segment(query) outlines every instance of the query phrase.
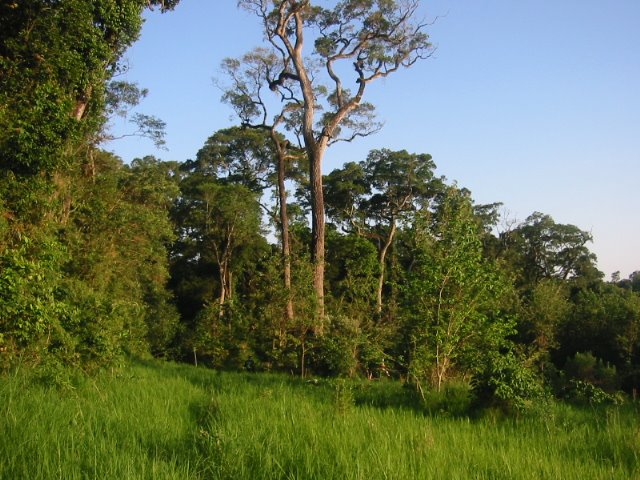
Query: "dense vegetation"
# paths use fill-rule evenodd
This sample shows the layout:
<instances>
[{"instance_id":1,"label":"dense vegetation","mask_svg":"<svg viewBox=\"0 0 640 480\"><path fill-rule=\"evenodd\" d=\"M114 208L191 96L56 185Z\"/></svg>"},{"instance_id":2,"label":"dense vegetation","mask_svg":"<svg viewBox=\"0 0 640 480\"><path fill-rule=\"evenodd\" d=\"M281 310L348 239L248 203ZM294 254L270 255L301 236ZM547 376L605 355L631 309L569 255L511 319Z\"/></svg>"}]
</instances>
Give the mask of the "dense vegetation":
<instances>
[{"instance_id":1,"label":"dense vegetation","mask_svg":"<svg viewBox=\"0 0 640 480\"><path fill-rule=\"evenodd\" d=\"M386 381L374 382L337 379L315 383L282 374L231 373L168 363L139 362L120 371L118 377L103 373L91 378L82 377L60 389L50 390L41 383L51 380L42 376L35 384L23 370L0 383L0 477L15 479L85 478L248 479L266 478L353 479L389 478L398 479L550 479L614 479L637 478L640 452L637 439L638 406L583 409L557 404L516 419L502 419L499 411L489 411L470 418L442 412L432 416L397 382ZM436 407L434 398L427 406Z\"/></svg>"},{"instance_id":2,"label":"dense vegetation","mask_svg":"<svg viewBox=\"0 0 640 480\"><path fill-rule=\"evenodd\" d=\"M429 154L381 149L318 178L318 170L324 151L332 142L375 133L374 108L362 100L366 84L428 56L428 36L410 23L416 2L339 2L335 12L309 6L309 2L278 1L279 9L269 10L270 2L240 1L262 19L268 46L223 64L231 80L223 98L238 114L240 125L212 133L194 159L168 163L149 156L127 164L99 147L108 136L107 119L137 105L146 91L117 79L122 53L138 36L144 7L173 8L175 2L137 0L30 0L0 4L0 368L7 373L19 365L50 373L55 383L65 384L64 367L87 373L119 365L127 354L150 355L220 368L291 372L304 375L402 379L426 403L431 395L462 390L473 400L469 405L498 405L508 410L531 408L552 396L590 403L619 403L640 384L640 272L605 282L588 247L591 234L536 212L522 222L509 224L499 216L500 204L477 205L469 191L438 176ZM162 121L138 113L133 116L136 132L162 144ZM307 64L293 45L306 27L315 32L315 61ZM333 69L334 63L346 59L354 64L356 92L349 92ZM261 96L265 86L280 93L282 102L272 106ZM319 62L327 69L325 84L319 72L306 72Z\"/></svg>"}]
</instances>

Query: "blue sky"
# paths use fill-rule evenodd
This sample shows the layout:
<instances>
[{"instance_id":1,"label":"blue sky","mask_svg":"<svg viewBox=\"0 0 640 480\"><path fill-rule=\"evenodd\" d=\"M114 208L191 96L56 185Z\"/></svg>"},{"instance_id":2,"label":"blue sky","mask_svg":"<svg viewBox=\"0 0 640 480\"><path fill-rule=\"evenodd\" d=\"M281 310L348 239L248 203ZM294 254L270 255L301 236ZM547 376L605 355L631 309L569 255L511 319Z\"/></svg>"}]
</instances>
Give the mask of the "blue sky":
<instances>
[{"instance_id":1,"label":"blue sky","mask_svg":"<svg viewBox=\"0 0 640 480\"><path fill-rule=\"evenodd\" d=\"M477 203L503 202L508 219L521 221L536 210L551 215L558 223L571 223L594 234L591 249L598 257L598 267L608 276L618 269L624 278L640 267L640 11L640 0L421 0L421 16L434 23L428 30L437 49L433 57L371 86L367 99L375 104L385 127L376 135L330 148L323 168L326 174L346 161L360 161L374 148L404 149L417 153L431 153L438 167L437 173L471 190ZM238 56L263 42L258 20L236 8L236 0L182 0L173 13L149 13L140 40L127 53L131 70L123 77L151 91L138 110L158 116L167 122L168 151L157 151L148 140L125 139L105 145L126 161L149 154L168 160L192 159L211 133L236 123L230 108L220 102L220 92L213 84L223 57ZM114 133L124 133L122 123L114 122Z\"/></svg>"}]
</instances>

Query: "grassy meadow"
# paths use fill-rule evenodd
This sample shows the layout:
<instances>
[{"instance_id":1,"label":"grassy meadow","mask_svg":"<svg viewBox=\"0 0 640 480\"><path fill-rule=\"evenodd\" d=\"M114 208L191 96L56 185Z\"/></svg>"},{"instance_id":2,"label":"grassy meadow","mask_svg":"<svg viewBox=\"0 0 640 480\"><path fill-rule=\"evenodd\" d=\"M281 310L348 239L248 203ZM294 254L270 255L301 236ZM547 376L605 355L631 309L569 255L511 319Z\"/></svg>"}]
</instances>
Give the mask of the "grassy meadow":
<instances>
[{"instance_id":1,"label":"grassy meadow","mask_svg":"<svg viewBox=\"0 0 640 480\"><path fill-rule=\"evenodd\" d=\"M637 404L596 409L556 404L518 418L508 418L493 410L471 417L429 413L397 382L328 380L308 381L280 374L230 373L167 363L136 361L118 370L90 378L39 378L18 371L0 378L0 479L442 479L615 479L640 478L640 417Z\"/></svg>"}]
</instances>

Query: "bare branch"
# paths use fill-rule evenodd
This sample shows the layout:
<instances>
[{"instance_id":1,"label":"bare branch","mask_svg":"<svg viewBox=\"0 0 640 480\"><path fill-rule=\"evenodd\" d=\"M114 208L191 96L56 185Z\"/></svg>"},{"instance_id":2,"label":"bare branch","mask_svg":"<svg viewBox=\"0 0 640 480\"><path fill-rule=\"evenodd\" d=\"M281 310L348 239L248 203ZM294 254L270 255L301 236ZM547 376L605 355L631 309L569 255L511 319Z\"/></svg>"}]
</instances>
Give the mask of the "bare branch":
<instances>
[{"instance_id":1,"label":"bare branch","mask_svg":"<svg viewBox=\"0 0 640 480\"><path fill-rule=\"evenodd\" d=\"M329 146L339 142L351 142L357 138L362 138L367 137L376 133L381 130L382 126L377 127L379 128L372 129L368 131L355 131L348 137L341 138L341 137L331 139L329 142Z\"/></svg>"},{"instance_id":2,"label":"bare branch","mask_svg":"<svg viewBox=\"0 0 640 480\"><path fill-rule=\"evenodd\" d=\"M286 80L290 80L299 81L300 77L292 73L286 71L282 71L279 75L277 79L269 82L269 88L273 91L277 91L278 87L283 86Z\"/></svg>"}]
</instances>

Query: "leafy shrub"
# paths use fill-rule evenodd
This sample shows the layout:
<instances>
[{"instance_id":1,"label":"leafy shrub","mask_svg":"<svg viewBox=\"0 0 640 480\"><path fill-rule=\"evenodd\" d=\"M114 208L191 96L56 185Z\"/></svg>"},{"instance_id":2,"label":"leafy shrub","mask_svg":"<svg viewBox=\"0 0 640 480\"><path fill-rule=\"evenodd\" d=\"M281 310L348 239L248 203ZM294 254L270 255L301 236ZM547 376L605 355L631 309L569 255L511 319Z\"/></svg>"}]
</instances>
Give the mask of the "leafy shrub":
<instances>
[{"instance_id":1,"label":"leafy shrub","mask_svg":"<svg viewBox=\"0 0 640 480\"><path fill-rule=\"evenodd\" d=\"M335 380L333 384L334 390L334 405L336 410L339 414L343 414L349 411L354 406L354 396L352 386L347 380L340 378Z\"/></svg>"},{"instance_id":2,"label":"leafy shrub","mask_svg":"<svg viewBox=\"0 0 640 480\"><path fill-rule=\"evenodd\" d=\"M227 336L227 328L225 323L220 319L219 310L219 306L215 303L209 303L197 315L195 321L195 328L185 343L193 349L193 354L197 360L198 364L203 364L214 367L219 367L223 365L229 355L227 348L228 342L225 341Z\"/></svg>"},{"instance_id":3,"label":"leafy shrub","mask_svg":"<svg viewBox=\"0 0 640 480\"><path fill-rule=\"evenodd\" d=\"M343 317L336 317L331 319L328 331L319 341L319 347L315 354L316 358L314 359L320 373L324 373L337 376L347 376L352 377L356 372L358 365L358 360L357 353L361 337L357 322L349 318Z\"/></svg>"},{"instance_id":4,"label":"leafy shrub","mask_svg":"<svg viewBox=\"0 0 640 480\"><path fill-rule=\"evenodd\" d=\"M460 381L449 381L440 391L434 390L429 390L424 393L424 406L431 414L436 413L454 416L460 416L468 414L474 399L473 387L468 382Z\"/></svg>"},{"instance_id":5,"label":"leafy shrub","mask_svg":"<svg viewBox=\"0 0 640 480\"><path fill-rule=\"evenodd\" d=\"M544 400L547 395L540 378L520 361L512 351L505 354L492 356L485 370L478 375L474 382L474 389L478 394L480 400L491 403L496 403L507 409L514 409L518 411L523 411L533 406L535 402Z\"/></svg>"},{"instance_id":6,"label":"leafy shrub","mask_svg":"<svg viewBox=\"0 0 640 480\"><path fill-rule=\"evenodd\" d=\"M403 383L385 378L373 380L366 380L360 379L355 385L354 390L355 404L362 405L372 406L380 408L405 408L415 410L422 410L424 406L422 397L414 386L408 383Z\"/></svg>"},{"instance_id":7,"label":"leafy shrub","mask_svg":"<svg viewBox=\"0 0 640 480\"><path fill-rule=\"evenodd\" d=\"M57 242L47 239L34 241L24 236L15 248L8 248L0 253L0 329L3 333L3 345L14 344L19 348L39 348L46 340L48 332L59 324L59 320L67 306L56 297L56 284L58 280L60 265L64 259L64 250Z\"/></svg>"},{"instance_id":8,"label":"leafy shrub","mask_svg":"<svg viewBox=\"0 0 640 480\"><path fill-rule=\"evenodd\" d=\"M571 386L569 393L569 399L577 403L587 403L591 405L616 405L622 403L623 401L621 397L607 392L601 388L589 382L574 379L569 381Z\"/></svg>"},{"instance_id":9,"label":"leafy shrub","mask_svg":"<svg viewBox=\"0 0 640 480\"><path fill-rule=\"evenodd\" d=\"M69 391L74 390L85 383L87 378L86 374L78 368L64 364L57 358L50 356L45 358L38 368L33 370L33 382L43 387L63 391Z\"/></svg>"},{"instance_id":10,"label":"leafy shrub","mask_svg":"<svg viewBox=\"0 0 640 480\"><path fill-rule=\"evenodd\" d=\"M586 382L607 392L612 392L616 390L618 383L617 373L615 366L609 364L597 358L590 352L581 353L577 352L574 357L567 359L564 368L567 378L571 381Z\"/></svg>"}]
</instances>

